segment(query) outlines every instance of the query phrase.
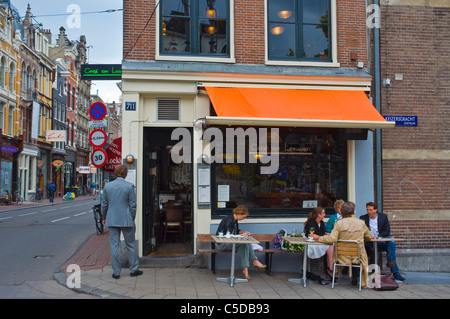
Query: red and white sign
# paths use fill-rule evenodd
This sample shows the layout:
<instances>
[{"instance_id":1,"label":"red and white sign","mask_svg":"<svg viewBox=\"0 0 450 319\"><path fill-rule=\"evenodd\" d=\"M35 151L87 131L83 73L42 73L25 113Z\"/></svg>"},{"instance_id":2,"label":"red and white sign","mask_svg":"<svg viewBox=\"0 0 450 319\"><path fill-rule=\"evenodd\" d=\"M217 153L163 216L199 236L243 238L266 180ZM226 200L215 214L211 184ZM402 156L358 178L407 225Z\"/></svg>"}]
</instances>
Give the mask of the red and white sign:
<instances>
[{"instance_id":1,"label":"red and white sign","mask_svg":"<svg viewBox=\"0 0 450 319\"><path fill-rule=\"evenodd\" d=\"M102 167L106 164L107 160L107 156L106 152L102 149L94 149L91 156L91 161L94 166L98 168Z\"/></svg>"},{"instance_id":2,"label":"red and white sign","mask_svg":"<svg viewBox=\"0 0 450 319\"><path fill-rule=\"evenodd\" d=\"M89 137L89 141L91 145L95 148L100 148L104 146L106 144L107 140L107 135L105 131L101 129L96 129L92 131Z\"/></svg>"},{"instance_id":3,"label":"red and white sign","mask_svg":"<svg viewBox=\"0 0 450 319\"><path fill-rule=\"evenodd\" d=\"M66 142L66 131L64 130L47 130L46 133L46 141L49 142Z\"/></svg>"},{"instance_id":4,"label":"red and white sign","mask_svg":"<svg viewBox=\"0 0 450 319\"><path fill-rule=\"evenodd\" d=\"M104 166L104 170L109 171L114 171L116 167L117 166L122 163L122 137L117 137L119 138L114 139L112 143L108 146L106 150L108 157L108 159L106 165Z\"/></svg>"}]
</instances>

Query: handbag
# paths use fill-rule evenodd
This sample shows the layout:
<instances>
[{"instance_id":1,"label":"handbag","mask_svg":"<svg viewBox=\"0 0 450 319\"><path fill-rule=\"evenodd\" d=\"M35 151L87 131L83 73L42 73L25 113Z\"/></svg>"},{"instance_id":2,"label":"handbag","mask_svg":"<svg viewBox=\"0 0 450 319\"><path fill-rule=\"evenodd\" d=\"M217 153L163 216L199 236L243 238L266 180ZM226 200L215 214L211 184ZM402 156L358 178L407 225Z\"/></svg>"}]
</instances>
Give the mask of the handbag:
<instances>
[{"instance_id":1,"label":"handbag","mask_svg":"<svg viewBox=\"0 0 450 319\"><path fill-rule=\"evenodd\" d=\"M399 286L392 274L387 274L385 275L379 275L380 279L379 283L379 287L376 283L373 288L373 289L378 291L389 290L394 290L398 288L399 288Z\"/></svg>"}]
</instances>

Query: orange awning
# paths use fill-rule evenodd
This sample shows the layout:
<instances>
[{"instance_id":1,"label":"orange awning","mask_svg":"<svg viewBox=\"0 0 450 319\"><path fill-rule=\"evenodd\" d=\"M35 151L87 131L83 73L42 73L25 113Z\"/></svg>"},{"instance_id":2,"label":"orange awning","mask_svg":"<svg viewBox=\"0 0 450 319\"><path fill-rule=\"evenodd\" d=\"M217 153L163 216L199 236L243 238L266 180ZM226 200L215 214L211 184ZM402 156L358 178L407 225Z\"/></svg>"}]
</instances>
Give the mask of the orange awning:
<instances>
[{"instance_id":1,"label":"orange awning","mask_svg":"<svg viewBox=\"0 0 450 319\"><path fill-rule=\"evenodd\" d=\"M217 87L205 87L218 117L206 117L206 124L216 124L266 126L322 127L361 128L391 128L395 126L395 122L389 122L376 110L363 91L334 90L280 89L266 88L239 88Z\"/></svg>"}]
</instances>

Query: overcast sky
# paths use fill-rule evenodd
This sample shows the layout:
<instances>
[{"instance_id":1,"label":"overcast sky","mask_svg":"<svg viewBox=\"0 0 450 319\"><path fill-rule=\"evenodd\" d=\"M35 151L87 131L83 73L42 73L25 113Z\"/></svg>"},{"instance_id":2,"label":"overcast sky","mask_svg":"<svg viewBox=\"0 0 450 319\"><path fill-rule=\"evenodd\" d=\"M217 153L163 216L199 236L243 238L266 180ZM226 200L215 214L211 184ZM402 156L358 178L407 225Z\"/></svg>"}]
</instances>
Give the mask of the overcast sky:
<instances>
[{"instance_id":1,"label":"overcast sky","mask_svg":"<svg viewBox=\"0 0 450 319\"><path fill-rule=\"evenodd\" d=\"M34 23L41 23L44 29L50 29L52 33L52 43L55 43L61 26L65 27L69 40L77 40L82 35L86 35L87 46L93 46L88 49L88 59L90 64L121 64L122 56L122 11L117 11L109 13L92 13L101 11L122 9L122 0L11 0L12 5L18 10L21 17L25 16L28 4L30 4L32 13L35 16ZM106 102L119 101L121 93L116 84L119 81L94 81L91 90L91 94L98 94ZM81 12L81 15L73 15L77 12Z\"/></svg>"}]
</instances>

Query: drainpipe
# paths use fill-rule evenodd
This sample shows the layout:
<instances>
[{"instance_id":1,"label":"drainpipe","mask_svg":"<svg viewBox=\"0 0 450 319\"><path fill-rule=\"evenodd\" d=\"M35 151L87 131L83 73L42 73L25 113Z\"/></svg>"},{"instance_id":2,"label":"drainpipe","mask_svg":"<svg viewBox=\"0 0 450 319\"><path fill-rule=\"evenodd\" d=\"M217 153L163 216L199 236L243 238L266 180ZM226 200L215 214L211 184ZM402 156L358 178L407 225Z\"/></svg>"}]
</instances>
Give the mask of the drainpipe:
<instances>
[{"instance_id":1,"label":"drainpipe","mask_svg":"<svg viewBox=\"0 0 450 319\"><path fill-rule=\"evenodd\" d=\"M374 32L374 61L375 83L375 106L378 112L381 114L381 92L380 69L380 28L381 10L379 0L374 0L375 10L378 10L379 13L378 22L375 23ZM378 211L382 211L382 173L381 140L381 130L376 128L375 134L376 152L375 156L376 170L376 202L378 207Z\"/></svg>"}]
</instances>

